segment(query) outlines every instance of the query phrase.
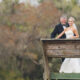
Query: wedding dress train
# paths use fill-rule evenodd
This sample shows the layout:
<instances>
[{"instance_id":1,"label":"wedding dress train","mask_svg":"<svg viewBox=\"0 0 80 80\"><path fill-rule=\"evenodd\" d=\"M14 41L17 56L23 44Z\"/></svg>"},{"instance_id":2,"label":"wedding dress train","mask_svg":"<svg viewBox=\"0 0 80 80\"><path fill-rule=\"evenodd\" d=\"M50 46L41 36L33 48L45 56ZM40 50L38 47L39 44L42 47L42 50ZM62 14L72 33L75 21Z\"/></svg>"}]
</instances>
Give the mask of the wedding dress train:
<instances>
[{"instance_id":1,"label":"wedding dress train","mask_svg":"<svg viewBox=\"0 0 80 80\"><path fill-rule=\"evenodd\" d=\"M80 58L65 58L65 59L62 64L60 68L60 71L58 72L63 73L80 73ZM73 35L74 37L74 34L72 30L69 30L65 32L67 40L68 39L70 39Z\"/></svg>"}]
</instances>

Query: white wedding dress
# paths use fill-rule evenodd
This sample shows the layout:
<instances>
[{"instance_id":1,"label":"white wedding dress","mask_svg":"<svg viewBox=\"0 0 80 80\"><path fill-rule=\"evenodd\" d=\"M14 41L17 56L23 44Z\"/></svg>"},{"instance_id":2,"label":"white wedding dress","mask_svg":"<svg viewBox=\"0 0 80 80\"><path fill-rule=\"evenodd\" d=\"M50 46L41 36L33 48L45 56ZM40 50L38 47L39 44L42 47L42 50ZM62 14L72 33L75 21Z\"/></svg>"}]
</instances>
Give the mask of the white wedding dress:
<instances>
[{"instance_id":1,"label":"white wedding dress","mask_svg":"<svg viewBox=\"0 0 80 80\"><path fill-rule=\"evenodd\" d=\"M80 73L80 58L65 58L65 59L62 64L59 72L62 73ZM74 34L72 30L69 30L65 32L66 36L67 39L68 37L68 39L72 37L73 35L74 37Z\"/></svg>"}]
</instances>

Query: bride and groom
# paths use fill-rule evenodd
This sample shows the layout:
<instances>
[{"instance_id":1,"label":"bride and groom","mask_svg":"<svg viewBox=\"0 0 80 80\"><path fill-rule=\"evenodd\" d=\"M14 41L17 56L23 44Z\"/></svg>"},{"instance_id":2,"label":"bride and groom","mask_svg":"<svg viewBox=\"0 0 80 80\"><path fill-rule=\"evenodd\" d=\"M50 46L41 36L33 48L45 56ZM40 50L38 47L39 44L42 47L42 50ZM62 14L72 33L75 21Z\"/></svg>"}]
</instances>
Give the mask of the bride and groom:
<instances>
[{"instance_id":1,"label":"bride and groom","mask_svg":"<svg viewBox=\"0 0 80 80\"><path fill-rule=\"evenodd\" d=\"M74 24L75 19L72 17L71 16L68 20L68 24L67 21L67 17L65 16L61 16L60 19L60 24L56 25L52 33L51 34L51 38L55 38L55 36L56 38L56 39L60 38L64 38L69 39L79 38L79 36L75 23ZM59 71L61 73L80 73L80 58L64 58L66 59L62 59L62 64ZM58 35L57 38L56 35L57 35Z\"/></svg>"}]
</instances>

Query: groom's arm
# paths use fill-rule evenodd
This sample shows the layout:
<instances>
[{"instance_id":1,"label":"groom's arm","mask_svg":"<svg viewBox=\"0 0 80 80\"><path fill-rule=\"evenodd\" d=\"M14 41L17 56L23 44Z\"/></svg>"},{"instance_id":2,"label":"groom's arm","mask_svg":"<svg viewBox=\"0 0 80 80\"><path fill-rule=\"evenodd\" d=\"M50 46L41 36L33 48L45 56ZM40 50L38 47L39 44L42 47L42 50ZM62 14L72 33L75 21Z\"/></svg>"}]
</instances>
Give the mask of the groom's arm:
<instances>
[{"instance_id":1,"label":"groom's arm","mask_svg":"<svg viewBox=\"0 0 80 80\"><path fill-rule=\"evenodd\" d=\"M58 28L57 27L59 26L55 26L55 27L52 33L51 34L51 38L55 38L58 33Z\"/></svg>"}]
</instances>

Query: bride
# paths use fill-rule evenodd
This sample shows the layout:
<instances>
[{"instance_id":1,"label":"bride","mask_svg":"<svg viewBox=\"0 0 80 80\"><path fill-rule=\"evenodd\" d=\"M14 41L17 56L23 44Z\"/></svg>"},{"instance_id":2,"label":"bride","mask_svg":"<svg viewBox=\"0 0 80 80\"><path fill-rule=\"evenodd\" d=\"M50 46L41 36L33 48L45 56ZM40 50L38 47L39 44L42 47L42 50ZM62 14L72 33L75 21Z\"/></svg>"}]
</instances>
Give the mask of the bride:
<instances>
[{"instance_id":1,"label":"bride","mask_svg":"<svg viewBox=\"0 0 80 80\"><path fill-rule=\"evenodd\" d=\"M80 58L65 58L64 62L62 64L59 72L62 73L80 73ZM71 27L66 28L63 32L56 37L57 39L61 37L64 33L66 34L66 38L68 39L72 38L70 39L79 38L79 35L77 31L74 27L73 25L74 23L74 18L72 17L71 16L68 20L69 26ZM74 35L75 33L75 37Z\"/></svg>"}]
</instances>

